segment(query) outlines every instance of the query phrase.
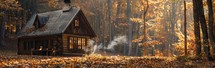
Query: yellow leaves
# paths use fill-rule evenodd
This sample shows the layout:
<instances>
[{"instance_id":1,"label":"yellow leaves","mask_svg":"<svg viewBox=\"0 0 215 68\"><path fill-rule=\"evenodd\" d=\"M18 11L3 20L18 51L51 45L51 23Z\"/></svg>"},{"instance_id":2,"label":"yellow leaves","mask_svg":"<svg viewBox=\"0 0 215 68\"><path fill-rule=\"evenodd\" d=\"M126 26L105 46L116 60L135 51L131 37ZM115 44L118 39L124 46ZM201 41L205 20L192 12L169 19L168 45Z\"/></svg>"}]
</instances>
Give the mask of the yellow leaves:
<instances>
[{"instance_id":1,"label":"yellow leaves","mask_svg":"<svg viewBox=\"0 0 215 68\"><path fill-rule=\"evenodd\" d=\"M21 10L23 9L19 6L21 6L17 0L1 0L0 3L0 7L1 9L14 10Z\"/></svg>"},{"instance_id":2,"label":"yellow leaves","mask_svg":"<svg viewBox=\"0 0 215 68\"><path fill-rule=\"evenodd\" d=\"M180 1L178 0L171 0L174 2Z\"/></svg>"},{"instance_id":3,"label":"yellow leaves","mask_svg":"<svg viewBox=\"0 0 215 68\"><path fill-rule=\"evenodd\" d=\"M139 46L152 46L156 45L161 44L161 42L154 40L150 41L149 41L142 43L140 43Z\"/></svg>"},{"instance_id":4,"label":"yellow leaves","mask_svg":"<svg viewBox=\"0 0 215 68\"><path fill-rule=\"evenodd\" d=\"M154 18L156 19L156 22L162 22L160 21L164 18L158 17ZM163 13L158 14L162 16L163 16Z\"/></svg>"},{"instance_id":5,"label":"yellow leaves","mask_svg":"<svg viewBox=\"0 0 215 68\"><path fill-rule=\"evenodd\" d=\"M164 56L162 52L161 51L156 49L155 52L155 56Z\"/></svg>"},{"instance_id":6,"label":"yellow leaves","mask_svg":"<svg viewBox=\"0 0 215 68\"><path fill-rule=\"evenodd\" d=\"M144 36L143 35L141 36L137 39L132 40L133 43L141 42L143 40Z\"/></svg>"},{"instance_id":7,"label":"yellow leaves","mask_svg":"<svg viewBox=\"0 0 215 68\"><path fill-rule=\"evenodd\" d=\"M188 50L188 54L191 55L195 55L195 50L196 52L195 48L196 49L194 42L194 41L189 40L187 46ZM184 55L184 42L181 42L173 44L176 49L179 53L180 55Z\"/></svg>"},{"instance_id":8,"label":"yellow leaves","mask_svg":"<svg viewBox=\"0 0 215 68\"><path fill-rule=\"evenodd\" d=\"M149 1L149 5L153 4L157 4L163 2L160 0L156 1L158 0L147 0Z\"/></svg>"},{"instance_id":9,"label":"yellow leaves","mask_svg":"<svg viewBox=\"0 0 215 68\"><path fill-rule=\"evenodd\" d=\"M181 31L177 30L176 33L176 34L179 39L177 43L173 44L177 51L179 51L180 55L184 55L184 36ZM187 46L189 55L194 55L195 53L195 46L194 37L193 36L195 35L188 33L189 35L187 37Z\"/></svg>"},{"instance_id":10,"label":"yellow leaves","mask_svg":"<svg viewBox=\"0 0 215 68\"><path fill-rule=\"evenodd\" d=\"M187 9L191 9L193 6L192 2L186 2L186 5Z\"/></svg>"},{"instance_id":11,"label":"yellow leaves","mask_svg":"<svg viewBox=\"0 0 215 68\"><path fill-rule=\"evenodd\" d=\"M57 7L57 3L59 3L55 0L49 0L48 3L50 7L55 8Z\"/></svg>"},{"instance_id":12,"label":"yellow leaves","mask_svg":"<svg viewBox=\"0 0 215 68\"><path fill-rule=\"evenodd\" d=\"M167 10L170 10L171 9L170 5L168 5L166 6Z\"/></svg>"},{"instance_id":13,"label":"yellow leaves","mask_svg":"<svg viewBox=\"0 0 215 68\"><path fill-rule=\"evenodd\" d=\"M139 57L123 56L104 56L97 54L95 55L93 55L81 57L55 57L37 56L7 56L3 58L0 55L0 61L1 59L0 66L1 67L11 67L20 68L18 67L25 68L53 68L57 67L64 68L84 68L82 67L91 68L127 68L127 67L132 68L140 68L144 66L147 67L147 66L150 67L156 68L165 67L162 65L167 64L173 65L169 63L173 63L172 61L176 60L174 59L176 58L164 57L158 56L154 57L150 56ZM164 68L168 68L167 66ZM161 53L160 54L161 56Z\"/></svg>"},{"instance_id":14,"label":"yellow leaves","mask_svg":"<svg viewBox=\"0 0 215 68\"><path fill-rule=\"evenodd\" d=\"M140 18L130 18L131 21L137 23L142 23L144 21Z\"/></svg>"}]
</instances>

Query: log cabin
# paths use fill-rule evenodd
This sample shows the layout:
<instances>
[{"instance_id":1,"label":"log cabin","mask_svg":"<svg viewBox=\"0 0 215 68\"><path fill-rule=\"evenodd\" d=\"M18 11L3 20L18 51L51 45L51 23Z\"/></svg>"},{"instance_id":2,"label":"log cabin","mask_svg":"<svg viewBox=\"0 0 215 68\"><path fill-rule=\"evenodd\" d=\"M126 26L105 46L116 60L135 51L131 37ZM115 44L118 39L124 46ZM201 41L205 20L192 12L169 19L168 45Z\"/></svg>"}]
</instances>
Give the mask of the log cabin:
<instances>
[{"instance_id":1,"label":"log cabin","mask_svg":"<svg viewBox=\"0 0 215 68\"><path fill-rule=\"evenodd\" d=\"M42 13L34 14L27 23L25 27L19 32L18 37L18 54L21 55L57 55L74 56L86 54L86 49L88 45L88 43L87 41L92 38L96 37L96 35L85 16L81 9L77 7L72 7L66 10L65 9L53 11Z\"/></svg>"}]
</instances>

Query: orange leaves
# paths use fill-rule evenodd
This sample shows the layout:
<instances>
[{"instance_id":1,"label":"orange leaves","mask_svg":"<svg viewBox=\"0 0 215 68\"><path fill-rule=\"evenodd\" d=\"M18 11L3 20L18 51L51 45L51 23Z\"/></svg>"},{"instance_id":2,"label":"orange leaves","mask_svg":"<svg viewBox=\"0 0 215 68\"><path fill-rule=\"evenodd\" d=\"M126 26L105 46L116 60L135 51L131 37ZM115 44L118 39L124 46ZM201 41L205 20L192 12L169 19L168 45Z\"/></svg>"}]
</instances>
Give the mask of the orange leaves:
<instances>
[{"instance_id":1,"label":"orange leaves","mask_svg":"<svg viewBox=\"0 0 215 68\"><path fill-rule=\"evenodd\" d=\"M144 21L142 19L138 18L130 18L131 21L137 23L142 23Z\"/></svg>"},{"instance_id":2,"label":"orange leaves","mask_svg":"<svg viewBox=\"0 0 215 68\"><path fill-rule=\"evenodd\" d=\"M176 33L176 34L179 39L177 43L173 44L177 51L179 51L180 55L184 55L184 36L181 31L177 30ZM190 55L194 55L196 50L194 49L196 49L194 39L195 41L194 36L194 34L189 32L188 30L187 42L188 54Z\"/></svg>"},{"instance_id":3,"label":"orange leaves","mask_svg":"<svg viewBox=\"0 0 215 68\"><path fill-rule=\"evenodd\" d=\"M156 55L158 55L154 57L150 56L139 57L123 56L111 56L93 55L81 57L54 57L36 56L8 56L6 57L1 55L0 58L0 67L3 68L44 68L85 68L140 68L144 67L149 68L177 68L196 67L200 67L206 66L210 68L214 68L215 64L214 62L206 62L202 63L201 64L202 60L198 60L192 57L160 57L163 55L160 51L156 51ZM189 60L187 61L182 61L184 60Z\"/></svg>"},{"instance_id":4,"label":"orange leaves","mask_svg":"<svg viewBox=\"0 0 215 68\"><path fill-rule=\"evenodd\" d=\"M168 68L167 66L163 66L172 63L175 59L176 58L162 57L148 57L150 56L142 57L138 57L120 56L111 56L93 55L89 55L91 56L77 57L57 57L33 56L9 56L1 58L0 59L1 60L3 60L0 63L0 67L6 68L10 67L14 68L12 67L18 68L16 67L27 68L36 68L40 67L45 68L53 68L57 67L68 68L74 67L75 68L112 68L128 68L126 67L133 68L150 67L156 68L159 67L163 67ZM2 57L1 55L0 57Z\"/></svg>"},{"instance_id":5,"label":"orange leaves","mask_svg":"<svg viewBox=\"0 0 215 68\"><path fill-rule=\"evenodd\" d=\"M143 35L141 36L137 39L132 40L133 43L141 42L143 40L144 36Z\"/></svg>"},{"instance_id":6,"label":"orange leaves","mask_svg":"<svg viewBox=\"0 0 215 68\"><path fill-rule=\"evenodd\" d=\"M0 0L0 7L1 9L14 10L21 10L23 9L19 7L21 6L17 0Z\"/></svg>"},{"instance_id":7,"label":"orange leaves","mask_svg":"<svg viewBox=\"0 0 215 68\"><path fill-rule=\"evenodd\" d=\"M164 56L162 52L159 50L155 50L155 56Z\"/></svg>"},{"instance_id":8,"label":"orange leaves","mask_svg":"<svg viewBox=\"0 0 215 68\"><path fill-rule=\"evenodd\" d=\"M53 8L56 8L57 6L57 1L55 0L49 0L48 3L49 6Z\"/></svg>"},{"instance_id":9,"label":"orange leaves","mask_svg":"<svg viewBox=\"0 0 215 68\"><path fill-rule=\"evenodd\" d=\"M154 40L150 41L149 41L142 43L140 43L139 46L153 46L159 44L161 44L161 42Z\"/></svg>"}]
</instances>

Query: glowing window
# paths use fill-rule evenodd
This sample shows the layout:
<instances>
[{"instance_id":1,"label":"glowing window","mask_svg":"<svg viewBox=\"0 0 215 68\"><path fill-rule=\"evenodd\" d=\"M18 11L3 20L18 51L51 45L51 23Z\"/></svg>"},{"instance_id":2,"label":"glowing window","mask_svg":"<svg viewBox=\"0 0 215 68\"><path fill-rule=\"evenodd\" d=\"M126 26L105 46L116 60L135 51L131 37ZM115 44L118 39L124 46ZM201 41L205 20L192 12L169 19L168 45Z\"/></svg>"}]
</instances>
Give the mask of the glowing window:
<instances>
[{"instance_id":1,"label":"glowing window","mask_svg":"<svg viewBox=\"0 0 215 68\"><path fill-rule=\"evenodd\" d=\"M69 42L69 48L72 49L85 49L86 44L86 40L88 39L84 38L78 37L80 38L76 37L70 37Z\"/></svg>"},{"instance_id":2,"label":"glowing window","mask_svg":"<svg viewBox=\"0 0 215 68\"><path fill-rule=\"evenodd\" d=\"M82 49L85 49L85 45L86 41L85 43L85 38L82 38Z\"/></svg>"},{"instance_id":3,"label":"glowing window","mask_svg":"<svg viewBox=\"0 0 215 68\"><path fill-rule=\"evenodd\" d=\"M73 49L73 38L70 38L70 42L69 40L70 44L70 49Z\"/></svg>"},{"instance_id":4,"label":"glowing window","mask_svg":"<svg viewBox=\"0 0 215 68\"><path fill-rule=\"evenodd\" d=\"M74 44L73 48L77 49L77 46L78 42L77 44L78 38L73 38L73 46Z\"/></svg>"},{"instance_id":5,"label":"glowing window","mask_svg":"<svg viewBox=\"0 0 215 68\"><path fill-rule=\"evenodd\" d=\"M79 21L77 20L75 20L75 27L79 27Z\"/></svg>"},{"instance_id":6,"label":"glowing window","mask_svg":"<svg viewBox=\"0 0 215 68\"><path fill-rule=\"evenodd\" d=\"M81 38L78 38L78 49L82 49L81 44Z\"/></svg>"}]
</instances>

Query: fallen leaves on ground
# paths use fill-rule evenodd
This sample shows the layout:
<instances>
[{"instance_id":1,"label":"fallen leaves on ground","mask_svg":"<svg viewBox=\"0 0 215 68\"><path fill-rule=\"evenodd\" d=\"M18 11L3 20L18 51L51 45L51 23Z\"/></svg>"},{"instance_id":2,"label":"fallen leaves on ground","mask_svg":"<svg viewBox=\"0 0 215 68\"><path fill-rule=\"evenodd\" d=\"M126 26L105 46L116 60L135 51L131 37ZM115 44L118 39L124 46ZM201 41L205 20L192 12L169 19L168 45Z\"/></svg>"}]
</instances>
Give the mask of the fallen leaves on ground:
<instances>
[{"instance_id":1,"label":"fallen leaves on ground","mask_svg":"<svg viewBox=\"0 0 215 68\"><path fill-rule=\"evenodd\" d=\"M214 67L215 65L215 63L211 62L203 63L191 61L187 62L181 61L176 61L178 60L174 57L139 57L121 56L105 56L99 55L93 54L95 55L90 55L82 57L58 57L40 56L30 56L24 55L20 56L14 55L16 56L0 56L0 68L5 67L21 67L21 68L25 67L36 68L40 67L45 68L55 67L70 68L70 67L79 68L87 67L99 68L103 67L108 68L110 67L123 68L129 67L134 68L148 67L152 68L169 67L203 67L201 66L210 67Z\"/></svg>"}]
</instances>

